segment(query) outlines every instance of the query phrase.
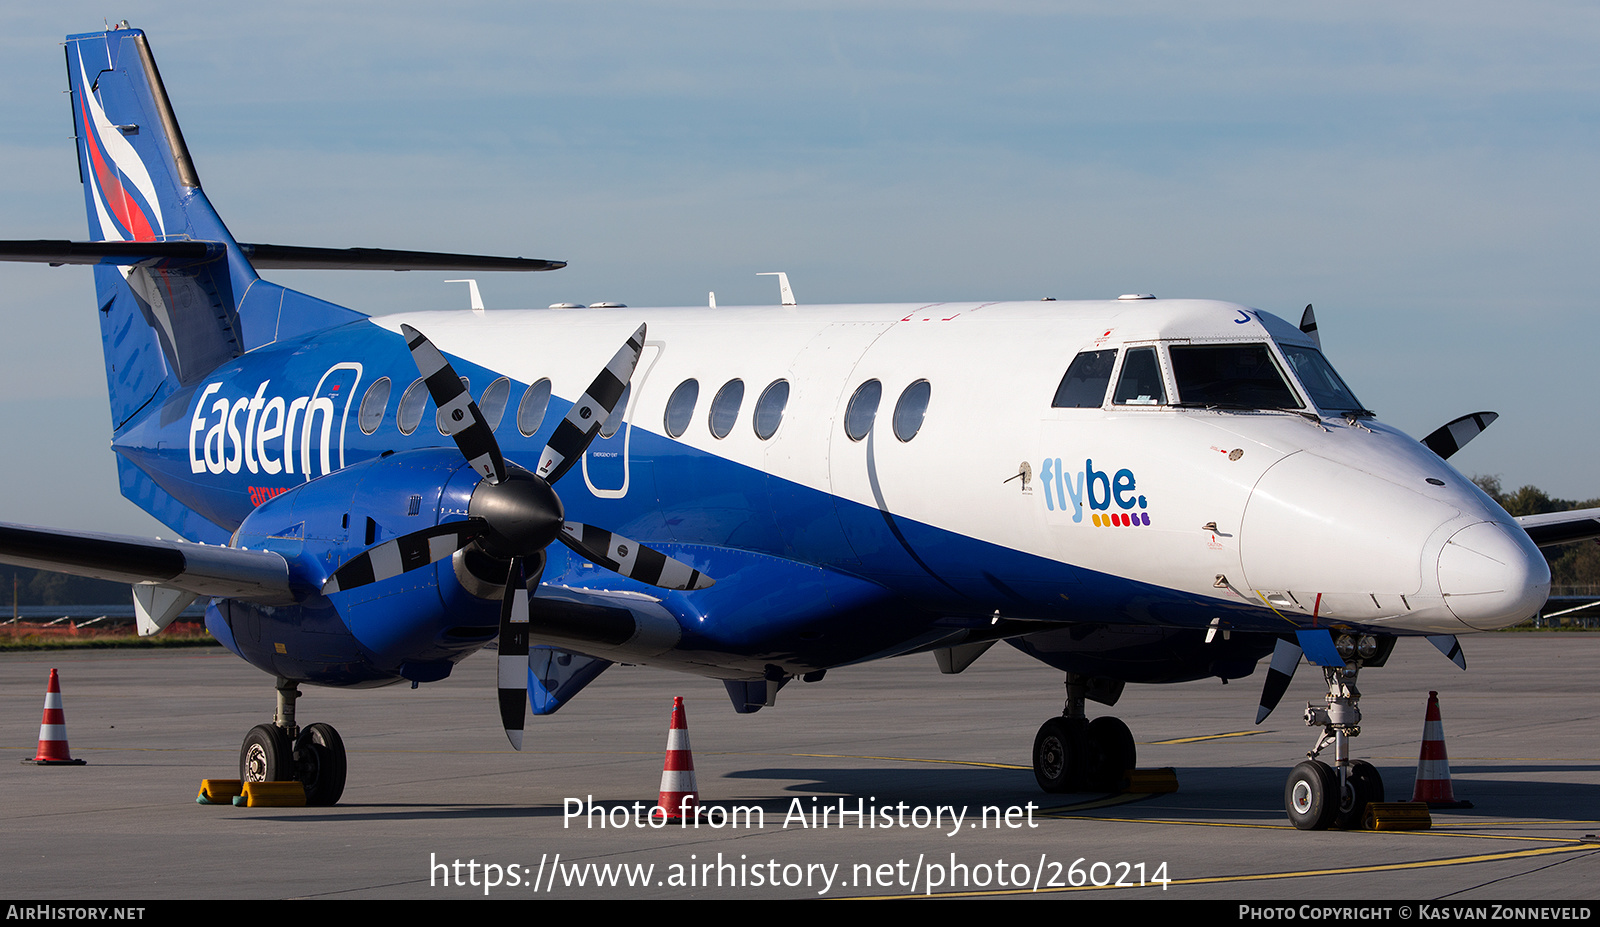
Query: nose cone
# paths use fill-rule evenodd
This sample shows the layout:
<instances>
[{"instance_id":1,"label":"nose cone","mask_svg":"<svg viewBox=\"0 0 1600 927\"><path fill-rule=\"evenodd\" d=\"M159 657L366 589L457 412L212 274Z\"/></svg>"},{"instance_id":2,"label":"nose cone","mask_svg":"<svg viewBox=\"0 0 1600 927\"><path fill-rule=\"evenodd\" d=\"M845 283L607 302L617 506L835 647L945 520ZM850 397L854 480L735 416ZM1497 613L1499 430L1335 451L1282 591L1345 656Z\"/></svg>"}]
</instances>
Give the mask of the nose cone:
<instances>
[{"instance_id":1,"label":"nose cone","mask_svg":"<svg viewBox=\"0 0 1600 927\"><path fill-rule=\"evenodd\" d=\"M1449 609L1460 621L1477 630L1490 630L1512 625L1531 617L1544 603L1549 594L1550 576L1548 566L1538 549L1523 533L1494 522L1480 522L1468 526L1452 535L1439 554L1437 569L1439 585Z\"/></svg>"}]
</instances>

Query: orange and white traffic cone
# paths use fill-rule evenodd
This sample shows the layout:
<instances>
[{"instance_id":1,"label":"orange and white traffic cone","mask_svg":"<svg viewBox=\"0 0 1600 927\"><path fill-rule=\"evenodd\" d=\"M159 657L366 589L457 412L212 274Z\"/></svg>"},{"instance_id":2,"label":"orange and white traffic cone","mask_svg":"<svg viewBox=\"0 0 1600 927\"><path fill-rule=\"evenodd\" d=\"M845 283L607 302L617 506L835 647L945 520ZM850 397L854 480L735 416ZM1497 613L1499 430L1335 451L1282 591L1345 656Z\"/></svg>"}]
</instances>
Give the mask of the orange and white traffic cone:
<instances>
[{"instance_id":1,"label":"orange and white traffic cone","mask_svg":"<svg viewBox=\"0 0 1600 927\"><path fill-rule=\"evenodd\" d=\"M1454 799L1441 717L1436 691L1430 691L1412 801L1425 803L1431 808L1472 808L1472 802Z\"/></svg>"},{"instance_id":2,"label":"orange and white traffic cone","mask_svg":"<svg viewBox=\"0 0 1600 927\"><path fill-rule=\"evenodd\" d=\"M62 701L57 671L52 667L46 693L37 754L35 758L22 761L36 765L86 765L84 760L71 758L68 746Z\"/></svg>"},{"instance_id":3,"label":"orange and white traffic cone","mask_svg":"<svg viewBox=\"0 0 1600 927\"><path fill-rule=\"evenodd\" d=\"M687 817L690 809L698 806L698 793L683 701L682 697L675 697L669 732L658 803L669 821Z\"/></svg>"}]
</instances>

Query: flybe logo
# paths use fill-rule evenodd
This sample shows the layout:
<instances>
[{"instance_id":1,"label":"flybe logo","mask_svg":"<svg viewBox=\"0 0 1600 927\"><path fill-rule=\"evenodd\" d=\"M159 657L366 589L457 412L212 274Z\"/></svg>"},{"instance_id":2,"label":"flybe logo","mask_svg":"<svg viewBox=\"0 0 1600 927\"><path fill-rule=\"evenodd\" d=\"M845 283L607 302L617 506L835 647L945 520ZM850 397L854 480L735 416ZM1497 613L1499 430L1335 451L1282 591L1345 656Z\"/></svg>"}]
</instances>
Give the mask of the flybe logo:
<instances>
[{"instance_id":1,"label":"flybe logo","mask_svg":"<svg viewBox=\"0 0 1600 927\"><path fill-rule=\"evenodd\" d=\"M1072 511L1072 522L1083 522L1085 506L1091 510L1092 523L1098 527L1121 526L1126 527L1150 525L1146 497L1137 493L1137 480L1132 470L1125 468L1114 471L1096 469L1091 459L1086 459L1081 470L1069 472L1060 458L1045 458L1040 469L1040 481L1047 508L1051 511Z\"/></svg>"},{"instance_id":2,"label":"flybe logo","mask_svg":"<svg viewBox=\"0 0 1600 927\"><path fill-rule=\"evenodd\" d=\"M208 383L199 394L188 427L189 460L192 473L300 474L305 480L343 468L345 427L362 371L360 363L348 362L330 366L310 394L294 397L268 394L272 380L262 380L252 395L227 396L222 382Z\"/></svg>"}]
</instances>

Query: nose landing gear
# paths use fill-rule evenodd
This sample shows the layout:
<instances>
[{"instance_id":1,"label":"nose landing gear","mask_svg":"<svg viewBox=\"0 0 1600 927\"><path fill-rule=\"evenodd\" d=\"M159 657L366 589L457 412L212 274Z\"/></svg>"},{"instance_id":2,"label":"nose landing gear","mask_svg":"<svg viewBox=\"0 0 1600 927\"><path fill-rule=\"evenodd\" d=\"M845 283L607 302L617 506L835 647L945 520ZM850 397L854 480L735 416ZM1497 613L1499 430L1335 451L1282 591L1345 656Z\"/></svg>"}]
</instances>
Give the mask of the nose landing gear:
<instances>
[{"instance_id":1,"label":"nose landing gear","mask_svg":"<svg viewBox=\"0 0 1600 927\"><path fill-rule=\"evenodd\" d=\"M1306 724L1323 728L1307 760L1294 767L1285 786L1285 806L1291 822L1300 830L1351 829L1361 828L1368 804L1385 801L1381 776L1369 762L1350 759L1350 740L1360 734L1360 694L1355 681L1362 665L1382 665L1393 645L1393 639L1367 644L1375 639L1368 637L1361 641L1362 651L1346 635L1338 643L1340 653L1348 660L1342 667L1323 666L1328 689L1324 707L1309 703L1305 713ZM1331 766L1316 758L1330 743L1334 748L1334 762Z\"/></svg>"},{"instance_id":2,"label":"nose landing gear","mask_svg":"<svg viewBox=\"0 0 1600 927\"><path fill-rule=\"evenodd\" d=\"M299 780L305 786L307 805L332 806L342 797L347 771L345 750L340 736L332 726L324 723L314 723L301 730L295 723L295 700L301 695L294 681L279 676L276 683L277 709L272 723L255 725L247 734L240 751L240 779L253 782Z\"/></svg>"}]
</instances>

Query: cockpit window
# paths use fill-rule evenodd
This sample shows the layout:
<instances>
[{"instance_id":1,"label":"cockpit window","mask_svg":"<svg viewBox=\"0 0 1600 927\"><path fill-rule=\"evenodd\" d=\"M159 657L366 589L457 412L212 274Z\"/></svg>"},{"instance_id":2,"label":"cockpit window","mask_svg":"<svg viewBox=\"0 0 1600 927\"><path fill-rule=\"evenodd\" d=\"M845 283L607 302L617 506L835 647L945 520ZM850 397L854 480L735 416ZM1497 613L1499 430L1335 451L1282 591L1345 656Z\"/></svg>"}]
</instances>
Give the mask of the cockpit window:
<instances>
[{"instance_id":1,"label":"cockpit window","mask_svg":"<svg viewBox=\"0 0 1600 927\"><path fill-rule=\"evenodd\" d=\"M1114 366L1117 352L1113 349L1083 352L1075 357L1059 386L1052 403L1053 408L1099 408L1103 404Z\"/></svg>"},{"instance_id":2,"label":"cockpit window","mask_svg":"<svg viewBox=\"0 0 1600 927\"><path fill-rule=\"evenodd\" d=\"M1275 409L1300 410L1305 407L1286 382L1265 343L1237 343L1220 345L1173 345L1169 349L1180 404L1186 406L1237 409Z\"/></svg>"},{"instance_id":3,"label":"cockpit window","mask_svg":"<svg viewBox=\"0 0 1600 927\"><path fill-rule=\"evenodd\" d=\"M1163 380L1155 348L1151 347L1130 348L1125 354L1121 374L1113 400L1114 405L1165 405L1166 398Z\"/></svg>"},{"instance_id":4,"label":"cockpit window","mask_svg":"<svg viewBox=\"0 0 1600 927\"><path fill-rule=\"evenodd\" d=\"M1296 377L1308 393L1313 403L1322 411L1336 411L1367 412L1320 352L1314 348L1291 345L1280 345Z\"/></svg>"}]
</instances>

